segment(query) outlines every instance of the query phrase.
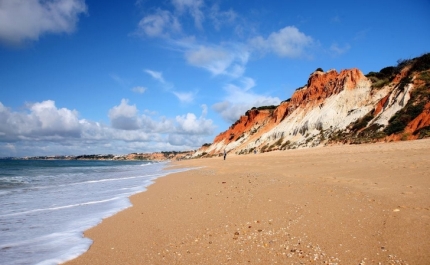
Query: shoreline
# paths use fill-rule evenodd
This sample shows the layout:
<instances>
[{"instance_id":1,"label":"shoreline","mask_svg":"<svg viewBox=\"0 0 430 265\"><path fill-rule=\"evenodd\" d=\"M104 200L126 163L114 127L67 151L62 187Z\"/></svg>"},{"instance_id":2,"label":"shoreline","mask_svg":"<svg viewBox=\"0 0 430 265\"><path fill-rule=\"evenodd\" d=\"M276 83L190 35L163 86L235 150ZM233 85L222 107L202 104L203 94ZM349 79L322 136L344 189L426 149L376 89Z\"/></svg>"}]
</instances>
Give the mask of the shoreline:
<instances>
[{"instance_id":1,"label":"shoreline","mask_svg":"<svg viewBox=\"0 0 430 265\"><path fill-rule=\"evenodd\" d=\"M129 197L133 206L103 220L101 224L86 231L84 235L94 241L89 250L77 258L64 264L234 264L238 263L261 264L287 263L322 264L326 263L341 264L379 264L430 264L430 159L430 139L412 141L375 144L338 146L282 151L242 156L228 155L224 162L221 157L171 162L170 167L199 168L183 172L170 174L158 179L143 192Z\"/></svg>"}]
</instances>

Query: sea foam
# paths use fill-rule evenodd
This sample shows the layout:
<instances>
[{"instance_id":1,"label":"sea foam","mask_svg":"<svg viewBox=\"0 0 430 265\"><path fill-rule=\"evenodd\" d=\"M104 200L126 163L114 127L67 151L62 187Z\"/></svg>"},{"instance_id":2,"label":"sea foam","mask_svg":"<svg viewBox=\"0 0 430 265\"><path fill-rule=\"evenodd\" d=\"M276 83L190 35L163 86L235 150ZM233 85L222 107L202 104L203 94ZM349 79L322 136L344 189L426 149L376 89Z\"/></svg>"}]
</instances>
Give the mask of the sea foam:
<instances>
[{"instance_id":1,"label":"sea foam","mask_svg":"<svg viewBox=\"0 0 430 265\"><path fill-rule=\"evenodd\" d=\"M0 161L0 165L4 171L0 172L0 225L0 264L58 264L74 258L87 251L91 244L91 240L83 237L83 232L99 223L106 218L130 206L129 196L145 190L157 178L173 172L187 170L164 170L166 163L159 163L104 161L28 161L12 162Z\"/></svg>"}]
</instances>

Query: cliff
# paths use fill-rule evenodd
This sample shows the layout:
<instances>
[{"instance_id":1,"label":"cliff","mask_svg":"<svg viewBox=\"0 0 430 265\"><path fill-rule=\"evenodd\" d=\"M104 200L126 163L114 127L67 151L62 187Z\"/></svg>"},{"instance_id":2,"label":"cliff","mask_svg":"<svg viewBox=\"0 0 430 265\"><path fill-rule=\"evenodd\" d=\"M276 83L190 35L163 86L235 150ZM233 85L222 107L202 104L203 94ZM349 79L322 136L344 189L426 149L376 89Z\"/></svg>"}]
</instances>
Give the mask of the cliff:
<instances>
[{"instance_id":1,"label":"cliff","mask_svg":"<svg viewBox=\"0 0 430 265\"><path fill-rule=\"evenodd\" d=\"M317 70L311 74L306 84L294 92L290 99L284 101L278 106L265 106L249 110L234 123L229 129L215 137L214 142L201 148L193 154L193 157L211 156L217 155L225 150L239 154L247 154L255 151L264 152L274 150L284 150L292 148L300 148L342 143L356 144L369 142L407 140L430 137L430 54L426 54L420 57L409 60L403 60L396 66L385 67L378 72L371 72L365 76L359 69L351 69L339 71L333 70L325 72Z\"/></svg>"}]
</instances>

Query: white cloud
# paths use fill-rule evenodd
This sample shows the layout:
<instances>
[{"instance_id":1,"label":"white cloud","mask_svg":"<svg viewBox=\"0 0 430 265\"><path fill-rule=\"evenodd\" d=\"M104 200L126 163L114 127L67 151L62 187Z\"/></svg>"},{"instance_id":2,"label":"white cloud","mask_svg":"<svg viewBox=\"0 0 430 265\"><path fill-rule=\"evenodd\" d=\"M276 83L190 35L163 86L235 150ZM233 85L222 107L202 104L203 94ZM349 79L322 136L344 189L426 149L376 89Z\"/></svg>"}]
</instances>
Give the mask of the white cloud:
<instances>
[{"instance_id":1,"label":"white cloud","mask_svg":"<svg viewBox=\"0 0 430 265\"><path fill-rule=\"evenodd\" d=\"M147 89L146 87L138 86L134 87L133 86L132 91L140 94L143 94Z\"/></svg>"},{"instance_id":2,"label":"white cloud","mask_svg":"<svg viewBox=\"0 0 430 265\"><path fill-rule=\"evenodd\" d=\"M202 23L205 18L204 12L209 14L215 28L219 29L222 25L231 24L236 20L237 15L233 10L221 11L216 3L210 8L205 7L203 0L171 0L176 11L158 10L154 13L143 18L139 24L139 31L143 31L144 35L155 37L164 37L168 39L169 48L183 53L186 60L190 65L205 69L215 76L220 75L227 75L234 78L240 77L244 74L250 54L247 46L239 43L227 42L217 45L196 44L195 36L183 34L179 36L173 36L173 32L180 33L180 20L185 19L183 14L190 14L194 19L196 27L202 29ZM144 70L149 74L163 83L166 83L163 79L151 72L151 70Z\"/></svg>"},{"instance_id":3,"label":"white cloud","mask_svg":"<svg viewBox=\"0 0 430 265\"><path fill-rule=\"evenodd\" d=\"M81 132L82 137L76 145L80 145L82 141L83 142L91 142L96 147L103 145L110 144L115 141L126 141L130 142L135 141L146 142L153 141L157 141L157 134L156 134L142 130L126 130L113 128L103 124L83 119L80 121L82 134Z\"/></svg>"},{"instance_id":4,"label":"white cloud","mask_svg":"<svg viewBox=\"0 0 430 265\"><path fill-rule=\"evenodd\" d=\"M305 53L306 48L310 47L314 42L312 38L299 31L296 27L292 26L287 26L277 32L274 32L269 35L267 39L263 38L262 36L258 36L250 40L250 46L257 50L265 52L272 52L282 57L289 57L291 58L303 56Z\"/></svg>"},{"instance_id":5,"label":"white cloud","mask_svg":"<svg viewBox=\"0 0 430 265\"><path fill-rule=\"evenodd\" d=\"M188 15L194 22L195 29L203 30L203 24L207 15L212 22L215 29L218 30L224 25L233 25L233 24L238 16L236 12L231 9L224 11L220 10L219 5L216 3L210 7L206 6L204 0L172 0L170 1L174 8L173 11L162 9L158 9L154 12L142 18L139 23L137 33L149 37L158 37L169 38L182 32L181 20L185 24L187 24ZM143 7L143 1L136 1L138 6Z\"/></svg>"},{"instance_id":6,"label":"white cloud","mask_svg":"<svg viewBox=\"0 0 430 265\"><path fill-rule=\"evenodd\" d=\"M185 56L188 63L194 66L200 67L204 68L212 73L212 74L217 75L224 73L229 66L232 62L233 58L231 57L229 53L222 49L218 48L211 48L202 46L197 49L186 52Z\"/></svg>"},{"instance_id":7,"label":"white cloud","mask_svg":"<svg viewBox=\"0 0 430 265\"><path fill-rule=\"evenodd\" d=\"M181 25L179 22L178 18L173 15L168 11L164 10L159 10L155 13L144 17L139 21L138 26L138 34L150 37L169 37L173 34L181 33Z\"/></svg>"},{"instance_id":8,"label":"white cloud","mask_svg":"<svg viewBox=\"0 0 430 265\"><path fill-rule=\"evenodd\" d=\"M195 97L195 93L193 92L179 92L173 91L172 93L183 103L189 103L193 102Z\"/></svg>"},{"instance_id":9,"label":"white cloud","mask_svg":"<svg viewBox=\"0 0 430 265\"><path fill-rule=\"evenodd\" d=\"M120 105L113 107L109 112L109 117L111 120L112 127L116 129L132 131L139 130L143 131L146 133L180 133L202 135L207 135L211 134L214 128L212 121L205 118L207 111L207 106L202 104L202 114L198 119L194 113L187 113L186 115L176 116L175 121L163 118L159 121L154 120L148 116L144 115L139 115L138 111L135 105L129 105L127 99L122 99Z\"/></svg>"},{"instance_id":10,"label":"white cloud","mask_svg":"<svg viewBox=\"0 0 430 265\"><path fill-rule=\"evenodd\" d=\"M146 133L164 133L175 130L174 126L173 121L163 118L159 121L155 121L148 116L144 115L140 115L136 105L129 105L127 99L122 99L120 105L116 106L109 110L109 117L113 128L115 129L132 131L139 130Z\"/></svg>"},{"instance_id":11,"label":"white cloud","mask_svg":"<svg viewBox=\"0 0 430 265\"><path fill-rule=\"evenodd\" d=\"M366 30L361 30L356 33L353 39L355 41L359 41L364 40L366 39L369 32L369 29L364 29Z\"/></svg>"},{"instance_id":12,"label":"white cloud","mask_svg":"<svg viewBox=\"0 0 430 265\"><path fill-rule=\"evenodd\" d=\"M108 113L112 126L84 119L78 120L78 111L55 107L55 101L49 100L32 104L28 104L25 112L16 112L5 106L0 101L0 157L15 155L21 156L34 155L113 153L121 153L195 149L205 142L205 138L213 133L214 127L212 120L206 118L207 107L202 104L202 114L198 118L194 113L189 113L172 118L160 117L156 120L146 115L140 115L136 105L130 105L127 99L122 99L120 104L111 108Z\"/></svg>"},{"instance_id":13,"label":"white cloud","mask_svg":"<svg viewBox=\"0 0 430 265\"><path fill-rule=\"evenodd\" d=\"M212 121L205 118L205 116L207 113L207 105L202 105L202 114L198 119L194 113L188 113L185 115L180 116L176 116L176 121L178 124L178 132L181 133L197 135L210 135L213 131L215 127Z\"/></svg>"},{"instance_id":14,"label":"white cloud","mask_svg":"<svg viewBox=\"0 0 430 265\"><path fill-rule=\"evenodd\" d=\"M145 72L151 76L151 77L164 84L166 83L166 82L163 77L162 72L152 71L154 70L145 69L144 72Z\"/></svg>"},{"instance_id":15,"label":"white cloud","mask_svg":"<svg viewBox=\"0 0 430 265\"><path fill-rule=\"evenodd\" d=\"M155 115L159 112L156 111L153 111L146 109L144 111L145 114L151 115Z\"/></svg>"},{"instance_id":16,"label":"white cloud","mask_svg":"<svg viewBox=\"0 0 430 265\"><path fill-rule=\"evenodd\" d=\"M203 11L201 10L203 6L203 1L201 0L172 0L172 4L175 6L176 10L180 12L181 13L188 11L193 18L194 20L195 26L200 29L202 29L202 24L205 18Z\"/></svg>"},{"instance_id":17,"label":"white cloud","mask_svg":"<svg viewBox=\"0 0 430 265\"><path fill-rule=\"evenodd\" d=\"M175 86L171 83L166 81L163 77L163 76L162 72L152 71L154 70L145 69L147 70L143 70L153 78L162 84L164 89L173 94L183 103L189 103L193 102L196 94L195 92L181 92L173 90Z\"/></svg>"},{"instance_id":18,"label":"white cloud","mask_svg":"<svg viewBox=\"0 0 430 265\"><path fill-rule=\"evenodd\" d=\"M128 100L122 98L120 105L113 107L109 112L109 117L113 128L125 130L135 130L141 127L137 118L138 111L137 110L136 105L128 105Z\"/></svg>"},{"instance_id":19,"label":"white cloud","mask_svg":"<svg viewBox=\"0 0 430 265\"><path fill-rule=\"evenodd\" d=\"M0 0L0 41L9 44L18 45L27 40L33 41L38 40L40 36L46 33L70 33L74 31L80 14L88 12L84 0L47 0L43 1L39 0Z\"/></svg>"},{"instance_id":20,"label":"white cloud","mask_svg":"<svg viewBox=\"0 0 430 265\"><path fill-rule=\"evenodd\" d=\"M116 83L122 87L126 87L129 86L130 82L130 81L123 78L115 74L110 74L110 76Z\"/></svg>"},{"instance_id":21,"label":"white cloud","mask_svg":"<svg viewBox=\"0 0 430 265\"><path fill-rule=\"evenodd\" d=\"M40 124L40 129L46 133L73 134L77 134L79 130L78 112L75 110L69 110L65 108L56 108L54 101L48 100L46 101L32 104L30 108L31 112L31 117L35 120Z\"/></svg>"},{"instance_id":22,"label":"white cloud","mask_svg":"<svg viewBox=\"0 0 430 265\"><path fill-rule=\"evenodd\" d=\"M232 124L239 119L239 117L245 113L249 108L250 107L243 105L245 104L237 104L233 105L231 102L227 101L223 101L221 102L215 103L212 107L214 111L220 114L221 116L227 123Z\"/></svg>"},{"instance_id":23,"label":"white cloud","mask_svg":"<svg viewBox=\"0 0 430 265\"><path fill-rule=\"evenodd\" d=\"M161 117L159 121L154 120L150 117L145 115L140 116L141 125L141 129L143 130L152 132L157 133L166 133L173 132L175 131L174 122L170 119L164 118L166 117Z\"/></svg>"},{"instance_id":24,"label":"white cloud","mask_svg":"<svg viewBox=\"0 0 430 265\"><path fill-rule=\"evenodd\" d=\"M194 66L198 67L203 68L208 71L214 76L221 75L228 75L237 78L241 76L244 73L246 64L247 64L249 57L249 52L245 49L236 45L228 45L225 47L219 46L215 46L211 47L202 45L197 47L190 47L186 53L185 51L185 57L188 63Z\"/></svg>"},{"instance_id":25,"label":"white cloud","mask_svg":"<svg viewBox=\"0 0 430 265\"><path fill-rule=\"evenodd\" d=\"M70 110L63 108L58 109L55 105L55 101L48 100L39 103L29 104L27 106L29 113L21 113L13 112L7 108L0 102L0 139L7 140L12 140L34 138L42 139L68 137L80 137L78 114L77 110Z\"/></svg>"},{"instance_id":26,"label":"white cloud","mask_svg":"<svg viewBox=\"0 0 430 265\"><path fill-rule=\"evenodd\" d=\"M340 55L346 52L351 48L349 44L346 44L342 47L340 47L337 43L333 43L330 47L330 52L331 50L332 54L336 55Z\"/></svg>"},{"instance_id":27,"label":"white cloud","mask_svg":"<svg viewBox=\"0 0 430 265\"><path fill-rule=\"evenodd\" d=\"M248 77L244 77L240 80L240 84L227 84L223 89L228 93L224 100L213 105L212 108L218 113L219 113L224 120L229 123L233 123L241 117L245 112L253 107L265 106L270 105L278 105L281 101L279 98L256 94L252 92L252 88L256 85L254 80Z\"/></svg>"},{"instance_id":28,"label":"white cloud","mask_svg":"<svg viewBox=\"0 0 430 265\"><path fill-rule=\"evenodd\" d=\"M227 11L220 11L219 6L218 4L215 4L211 7L209 15L213 23L213 25L216 30L220 30L221 26L224 25L232 25L238 16L236 12L235 12L231 9Z\"/></svg>"},{"instance_id":29,"label":"white cloud","mask_svg":"<svg viewBox=\"0 0 430 265\"><path fill-rule=\"evenodd\" d=\"M156 80L162 84L163 89L168 90L166 91L171 91L174 87L175 86L171 83L166 81L163 77L163 76L162 72L155 71L147 69L145 69L144 72L146 73Z\"/></svg>"},{"instance_id":30,"label":"white cloud","mask_svg":"<svg viewBox=\"0 0 430 265\"><path fill-rule=\"evenodd\" d=\"M208 108L206 104L202 104L201 106L202 110L202 112L201 116L204 117L206 116L208 112Z\"/></svg>"},{"instance_id":31,"label":"white cloud","mask_svg":"<svg viewBox=\"0 0 430 265\"><path fill-rule=\"evenodd\" d=\"M16 153L16 149L15 145L14 145L10 143L6 143L5 146L6 150L7 149L11 151L9 152Z\"/></svg>"},{"instance_id":32,"label":"white cloud","mask_svg":"<svg viewBox=\"0 0 430 265\"><path fill-rule=\"evenodd\" d=\"M200 147L205 143L208 141L204 137L196 135L176 134L169 134L168 139L168 143L172 146L182 146L184 150L194 150ZM162 150L172 150L170 149L166 149L166 148Z\"/></svg>"}]
</instances>

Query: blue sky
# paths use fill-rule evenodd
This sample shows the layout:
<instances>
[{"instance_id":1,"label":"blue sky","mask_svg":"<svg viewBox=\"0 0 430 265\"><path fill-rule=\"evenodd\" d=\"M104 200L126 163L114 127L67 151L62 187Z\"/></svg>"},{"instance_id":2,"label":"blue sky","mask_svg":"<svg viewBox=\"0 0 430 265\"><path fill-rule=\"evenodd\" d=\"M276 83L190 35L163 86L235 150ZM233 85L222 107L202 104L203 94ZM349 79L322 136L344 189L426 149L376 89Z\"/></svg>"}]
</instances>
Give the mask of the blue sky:
<instances>
[{"instance_id":1,"label":"blue sky","mask_svg":"<svg viewBox=\"0 0 430 265\"><path fill-rule=\"evenodd\" d=\"M208 142L212 142L215 136L225 130L251 107L279 104L283 100L290 98L295 89L306 84L309 74L318 68L340 70L356 67L366 73L396 64L397 60L416 57L430 51L430 4L429 0L415 1L362 1L348 3L344 1L178 0L153 1L149 0L125 1L73 0L0 0L0 156L64 155L145 152L195 149Z\"/></svg>"}]
</instances>

